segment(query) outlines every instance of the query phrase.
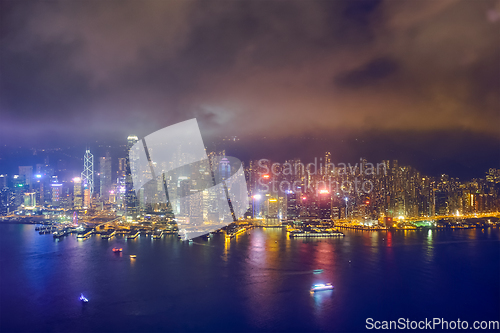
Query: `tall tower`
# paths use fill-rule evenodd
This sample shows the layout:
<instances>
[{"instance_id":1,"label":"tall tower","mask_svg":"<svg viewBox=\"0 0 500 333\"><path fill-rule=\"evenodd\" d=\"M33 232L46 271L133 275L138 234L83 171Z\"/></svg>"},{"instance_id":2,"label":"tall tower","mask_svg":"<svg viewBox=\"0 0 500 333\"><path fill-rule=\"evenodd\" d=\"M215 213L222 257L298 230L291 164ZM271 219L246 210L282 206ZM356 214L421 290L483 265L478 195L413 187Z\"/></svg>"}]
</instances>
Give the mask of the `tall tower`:
<instances>
[{"instance_id":1,"label":"tall tower","mask_svg":"<svg viewBox=\"0 0 500 333\"><path fill-rule=\"evenodd\" d=\"M83 205L82 188L82 180L80 177L77 177L73 178L74 185L73 196L73 200L74 208L77 209L81 209Z\"/></svg>"},{"instance_id":2,"label":"tall tower","mask_svg":"<svg viewBox=\"0 0 500 333\"><path fill-rule=\"evenodd\" d=\"M91 197L94 191L94 174L93 159L93 155L89 152L91 151L87 149L84 155L84 169L82 173L81 174L82 182L85 187L85 183L90 192Z\"/></svg>"},{"instance_id":3,"label":"tall tower","mask_svg":"<svg viewBox=\"0 0 500 333\"><path fill-rule=\"evenodd\" d=\"M133 181L131 171L130 150L134 144L138 141L138 137L134 135L131 136L128 136L127 141L126 169L126 191L125 195L126 211L126 215L132 219L136 217L139 209L138 205L139 205L138 201L133 185Z\"/></svg>"},{"instance_id":4,"label":"tall tower","mask_svg":"<svg viewBox=\"0 0 500 333\"><path fill-rule=\"evenodd\" d=\"M109 201L109 196L111 188L111 158L108 151L105 157L101 157L100 160L100 195L101 199L105 201Z\"/></svg>"},{"instance_id":5,"label":"tall tower","mask_svg":"<svg viewBox=\"0 0 500 333\"><path fill-rule=\"evenodd\" d=\"M331 158L331 152L327 152L325 153L324 168L324 175L326 175L330 176L332 171Z\"/></svg>"},{"instance_id":6,"label":"tall tower","mask_svg":"<svg viewBox=\"0 0 500 333\"><path fill-rule=\"evenodd\" d=\"M24 185L28 185L30 191L32 189L33 171L33 167L31 166L19 166L19 175L24 181Z\"/></svg>"}]
</instances>

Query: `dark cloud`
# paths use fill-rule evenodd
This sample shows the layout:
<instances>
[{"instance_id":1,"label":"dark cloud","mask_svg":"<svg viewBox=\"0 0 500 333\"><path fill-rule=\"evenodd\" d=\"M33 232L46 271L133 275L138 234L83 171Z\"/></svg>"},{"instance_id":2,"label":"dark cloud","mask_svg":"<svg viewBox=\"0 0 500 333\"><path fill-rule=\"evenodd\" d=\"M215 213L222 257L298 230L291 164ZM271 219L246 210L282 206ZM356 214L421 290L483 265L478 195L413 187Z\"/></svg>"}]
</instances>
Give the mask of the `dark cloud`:
<instances>
[{"instance_id":1,"label":"dark cloud","mask_svg":"<svg viewBox=\"0 0 500 333\"><path fill-rule=\"evenodd\" d=\"M132 133L142 136L179 121L197 116L205 136L238 135L248 140L264 136L280 138L301 134L361 133L405 131L415 133L448 131L487 136L499 140L499 23L494 13L500 13L500 2L495 0L473 1L441 0L405 1L148 1L1 1L0 25L1 66L0 136L1 140L39 142L51 139L123 138Z\"/></svg>"},{"instance_id":2,"label":"dark cloud","mask_svg":"<svg viewBox=\"0 0 500 333\"><path fill-rule=\"evenodd\" d=\"M375 85L379 83L379 81L389 77L397 71L398 65L396 61L390 58L378 58L372 60L358 69L352 70L346 73L340 73L336 80L335 80L338 85L350 88L357 88L365 86Z\"/></svg>"}]
</instances>

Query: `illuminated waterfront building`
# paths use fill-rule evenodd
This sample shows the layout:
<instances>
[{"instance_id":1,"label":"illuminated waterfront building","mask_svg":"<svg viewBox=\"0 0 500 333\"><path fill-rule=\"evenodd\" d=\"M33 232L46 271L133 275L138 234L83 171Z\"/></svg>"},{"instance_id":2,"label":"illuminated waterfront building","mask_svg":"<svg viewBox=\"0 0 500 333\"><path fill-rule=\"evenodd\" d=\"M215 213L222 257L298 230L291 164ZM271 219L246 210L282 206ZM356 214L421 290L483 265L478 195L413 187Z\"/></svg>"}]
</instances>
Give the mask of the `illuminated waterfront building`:
<instances>
[{"instance_id":1,"label":"illuminated waterfront building","mask_svg":"<svg viewBox=\"0 0 500 333\"><path fill-rule=\"evenodd\" d=\"M287 209L287 219L292 220L297 218L299 214L297 213L299 213L298 209L297 196L296 192L290 190L286 193Z\"/></svg>"},{"instance_id":2,"label":"illuminated waterfront building","mask_svg":"<svg viewBox=\"0 0 500 333\"><path fill-rule=\"evenodd\" d=\"M330 221L332 217L332 198L330 192L329 192L325 190L320 190L318 194L317 200L318 202L318 208L317 212L318 218L326 221Z\"/></svg>"},{"instance_id":3,"label":"illuminated waterfront building","mask_svg":"<svg viewBox=\"0 0 500 333\"><path fill-rule=\"evenodd\" d=\"M23 193L27 192L27 188L22 178L18 175L13 175L12 179L12 183L13 189L14 195L13 193L14 198L13 203L14 207L16 207L20 206L23 202L24 198Z\"/></svg>"},{"instance_id":4,"label":"illuminated waterfront building","mask_svg":"<svg viewBox=\"0 0 500 333\"><path fill-rule=\"evenodd\" d=\"M28 193L24 193L24 206L27 208L34 208L36 205L36 193L34 192L30 192Z\"/></svg>"},{"instance_id":5,"label":"illuminated waterfront building","mask_svg":"<svg viewBox=\"0 0 500 333\"><path fill-rule=\"evenodd\" d=\"M72 179L74 184L73 189L73 205L75 209L79 209L82 208L83 204L82 187L82 180L80 177L76 177Z\"/></svg>"}]
</instances>

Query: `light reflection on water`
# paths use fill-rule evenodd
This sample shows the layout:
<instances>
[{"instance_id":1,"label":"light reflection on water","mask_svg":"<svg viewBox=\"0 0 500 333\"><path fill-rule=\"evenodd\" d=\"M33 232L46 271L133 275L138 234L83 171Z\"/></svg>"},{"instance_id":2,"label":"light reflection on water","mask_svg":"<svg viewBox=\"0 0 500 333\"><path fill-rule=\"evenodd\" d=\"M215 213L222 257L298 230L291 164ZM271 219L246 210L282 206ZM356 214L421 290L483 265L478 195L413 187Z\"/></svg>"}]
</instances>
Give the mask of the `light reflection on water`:
<instances>
[{"instance_id":1,"label":"light reflection on water","mask_svg":"<svg viewBox=\"0 0 500 333\"><path fill-rule=\"evenodd\" d=\"M153 331L157 330L224 331L256 330L329 331L361 331L366 318L376 316L388 318L399 315L440 316L496 319L500 309L498 280L500 276L499 230L418 230L371 232L355 230L345 232L347 237L326 239L290 239L282 229L254 229L227 241L220 233L209 240L197 240L189 244L169 235L157 241L142 236L130 241L119 236L106 241L95 236L79 242L73 235L56 241L49 235L39 235L31 225L0 225L0 298L10 302L0 302L1 309L0 324L11 330L16 327L21 331L51 330L56 324L60 331ZM336 289L311 294L309 290L315 283L332 283ZM83 292L90 302L84 310L76 298ZM123 247L123 252L117 255L110 250L114 247ZM315 269L323 269L321 274L313 274ZM137 254L137 259L131 259L129 254Z\"/></svg>"},{"instance_id":2,"label":"light reflection on water","mask_svg":"<svg viewBox=\"0 0 500 333\"><path fill-rule=\"evenodd\" d=\"M433 237L433 230L431 229L430 228L427 232L427 244L426 251L427 257L427 262L431 262L433 259L434 254Z\"/></svg>"}]
</instances>

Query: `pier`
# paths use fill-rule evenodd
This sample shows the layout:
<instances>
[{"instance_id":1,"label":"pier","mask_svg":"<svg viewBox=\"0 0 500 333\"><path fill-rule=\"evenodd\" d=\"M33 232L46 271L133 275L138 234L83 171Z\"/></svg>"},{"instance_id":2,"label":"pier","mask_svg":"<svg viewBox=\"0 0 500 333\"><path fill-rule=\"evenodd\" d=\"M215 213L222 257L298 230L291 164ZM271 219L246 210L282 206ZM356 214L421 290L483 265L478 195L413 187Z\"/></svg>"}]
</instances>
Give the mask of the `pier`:
<instances>
[{"instance_id":1,"label":"pier","mask_svg":"<svg viewBox=\"0 0 500 333\"><path fill-rule=\"evenodd\" d=\"M134 239L138 237L140 233L140 231L138 230L136 231L131 231L127 234L126 238L129 239Z\"/></svg>"},{"instance_id":2,"label":"pier","mask_svg":"<svg viewBox=\"0 0 500 333\"><path fill-rule=\"evenodd\" d=\"M159 239L163 236L164 232L163 230L158 230L154 232L152 236L154 240L155 239Z\"/></svg>"},{"instance_id":3,"label":"pier","mask_svg":"<svg viewBox=\"0 0 500 333\"><path fill-rule=\"evenodd\" d=\"M116 235L117 231L115 230L108 230L107 232L103 233L100 234L101 238L104 239L109 239Z\"/></svg>"},{"instance_id":4,"label":"pier","mask_svg":"<svg viewBox=\"0 0 500 333\"><path fill-rule=\"evenodd\" d=\"M91 236L93 232L94 229L92 228L87 228L82 231L78 232L77 238L80 239L85 239Z\"/></svg>"}]
</instances>

